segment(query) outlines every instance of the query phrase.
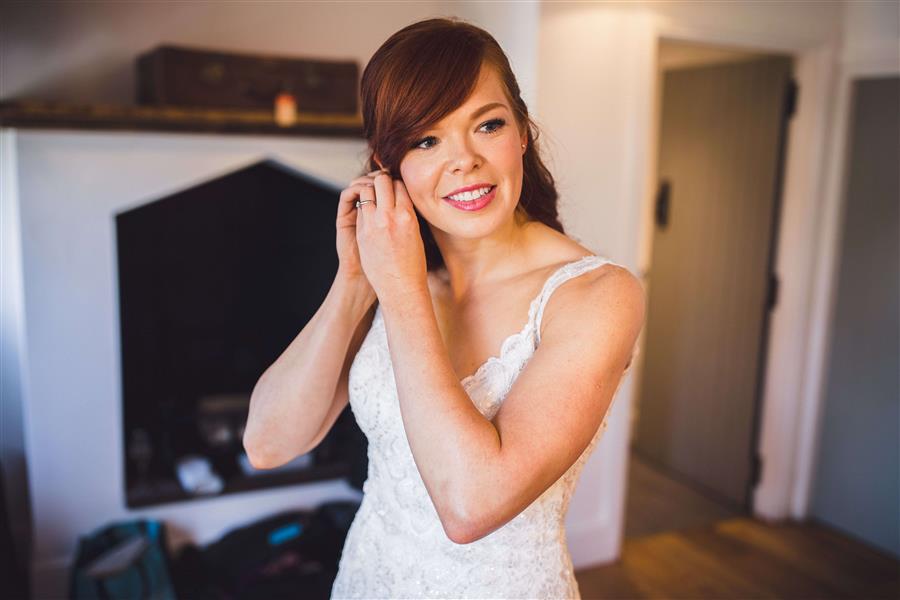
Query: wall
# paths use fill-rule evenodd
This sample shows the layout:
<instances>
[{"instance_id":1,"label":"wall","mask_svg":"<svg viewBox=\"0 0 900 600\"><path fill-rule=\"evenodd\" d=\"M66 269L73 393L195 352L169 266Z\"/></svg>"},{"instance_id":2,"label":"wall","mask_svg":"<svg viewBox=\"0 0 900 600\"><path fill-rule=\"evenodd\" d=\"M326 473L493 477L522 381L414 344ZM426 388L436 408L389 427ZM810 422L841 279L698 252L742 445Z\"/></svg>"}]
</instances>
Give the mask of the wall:
<instances>
[{"instance_id":1,"label":"wall","mask_svg":"<svg viewBox=\"0 0 900 600\"><path fill-rule=\"evenodd\" d=\"M900 505L900 463L897 448L900 437L900 390L898 386L900 359L900 337L898 275L900 271L898 228L900 221L900 185L896 174L900 156L897 132L900 128L897 109L900 104L900 76L859 79L854 83L844 222L842 230L836 302L832 328L832 342L828 364L818 462L811 512L815 517L900 557L900 523L897 510Z\"/></svg>"},{"instance_id":2,"label":"wall","mask_svg":"<svg viewBox=\"0 0 900 600\"><path fill-rule=\"evenodd\" d=\"M885 0L848 2L844 3L843 19L841 61L845 66L851 67L862 64L880 62L897 66L900 62L898 54L898 44L900 44L900 3L894 0Z\"/></svg>"},{"instance_id":3,"label":"wall","mask_svg":"<svg viewBox=\"0 0 900 600\"><path fill-rule=\"evenodd\" d=\"M809 482L803 496L813 516L896 555L900 552L898 533L898 409L898 254L897 109L900 72L900 4L893 2L863 2L846 4L844 33L840 55L841 73L840 95L834 132L836 150L832 158L830 196L834 198L833 216L822 234L835 243L834 254L826 253L822 261L826 274L816 323L825 330L819 363L820 388L814 389L818 400L810 420L820 420L808 458L815 467L815 479Z\"/></svg>"},{"instance_id":4,"label":"wall","mask_svg":"<svg viewBox=\"0 0 900 600\"><path fill-rule=\"evenodd\" d=\"M0 333L0 436L0 460L11 533L13 537L16 568L25 568L31 553L31 513L23 421L23 406L21 399L25 392L22 378L24 355L25 324L24 301L20 293L22 277L20 217L18 204L15 200L18 196L14 139L8 136L0 136Z\"/></svg>"}]
</instances>

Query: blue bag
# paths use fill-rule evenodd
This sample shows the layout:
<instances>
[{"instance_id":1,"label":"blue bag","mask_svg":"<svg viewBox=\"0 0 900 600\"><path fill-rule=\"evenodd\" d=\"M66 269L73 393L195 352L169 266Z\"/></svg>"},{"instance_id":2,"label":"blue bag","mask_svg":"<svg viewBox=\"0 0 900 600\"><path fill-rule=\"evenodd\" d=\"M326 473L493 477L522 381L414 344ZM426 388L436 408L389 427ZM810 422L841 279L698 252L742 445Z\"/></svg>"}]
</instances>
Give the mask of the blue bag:
<instances>
[{"instance_id":1,"label":"blue bag","mask_svg":"<svg viewBox=\"0 0 900 600\"><path fill-rule=\"evenodd\" d=\"M171 577L164 525L158 521L136 520L108 525L80 538L70 580L70 597L77 600L86 599L113 600L117 599L174 600L176 596Z\"/></svg>"}]
</instances>

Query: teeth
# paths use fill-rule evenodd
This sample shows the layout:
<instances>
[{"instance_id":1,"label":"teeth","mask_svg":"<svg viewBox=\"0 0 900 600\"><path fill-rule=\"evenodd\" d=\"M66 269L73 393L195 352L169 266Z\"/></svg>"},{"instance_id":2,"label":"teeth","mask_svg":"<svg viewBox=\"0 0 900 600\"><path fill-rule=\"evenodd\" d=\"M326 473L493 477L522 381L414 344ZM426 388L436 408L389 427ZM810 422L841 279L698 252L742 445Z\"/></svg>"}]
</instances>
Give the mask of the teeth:
<instances>
[{"instance_id":1,"label":"teeth","mask_svg":"<svg viewBox=\"0 0 900 600\"><path fill-rule=\"evenodd\" d=\"M491 187L486 187L478 190L470 191L448 197L455 201L464 201L462 202L472 201L477 199L488 193L491 189Z\"/></svg>"}]
</instances>

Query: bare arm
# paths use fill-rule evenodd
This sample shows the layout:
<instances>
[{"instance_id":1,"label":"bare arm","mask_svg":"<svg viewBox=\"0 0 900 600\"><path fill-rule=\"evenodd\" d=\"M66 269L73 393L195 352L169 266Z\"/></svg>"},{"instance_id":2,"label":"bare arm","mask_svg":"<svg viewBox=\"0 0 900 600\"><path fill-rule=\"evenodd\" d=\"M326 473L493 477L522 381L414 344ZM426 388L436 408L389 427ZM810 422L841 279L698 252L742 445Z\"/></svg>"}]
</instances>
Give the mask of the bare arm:
<instances>
[{"instance_id":1,"label":"bare arm","mask_svg":"<svg viewBox=\"0 0 900 600\"><path fill-rule=\"evenodd\" d=\"M250 462L257 468L273 468L285 463L315 447L327 433L347 403L347 379L350 365L371 323L374 312L374 295L349 283L339 274L317 312L280 356L262 375L253 389L243 441Z\"/></svg>"}]
</instances>

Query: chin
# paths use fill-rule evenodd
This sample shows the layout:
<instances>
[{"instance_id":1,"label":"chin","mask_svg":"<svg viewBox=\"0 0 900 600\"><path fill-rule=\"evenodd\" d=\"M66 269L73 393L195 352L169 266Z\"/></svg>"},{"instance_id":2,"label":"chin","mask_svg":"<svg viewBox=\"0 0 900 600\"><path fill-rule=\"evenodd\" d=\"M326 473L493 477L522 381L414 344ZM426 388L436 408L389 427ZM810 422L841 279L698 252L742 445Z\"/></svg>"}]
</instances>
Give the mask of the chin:
<instances>
[{"instance_id":1,"label":"chin","mask_svg":"<svg viewBox=\"0 0 900 600\"><path fill-rule=\"evenodd\" d=\"M436 226L451 236L472 239L487 237L498 231L504 229L507 224L515 219L515 207L502 210L496 210L500 207L495 207L493 212L480 215L476 218L472 215L463 215L450 219L442 218Z\"/></svg>"}]
</instances>

